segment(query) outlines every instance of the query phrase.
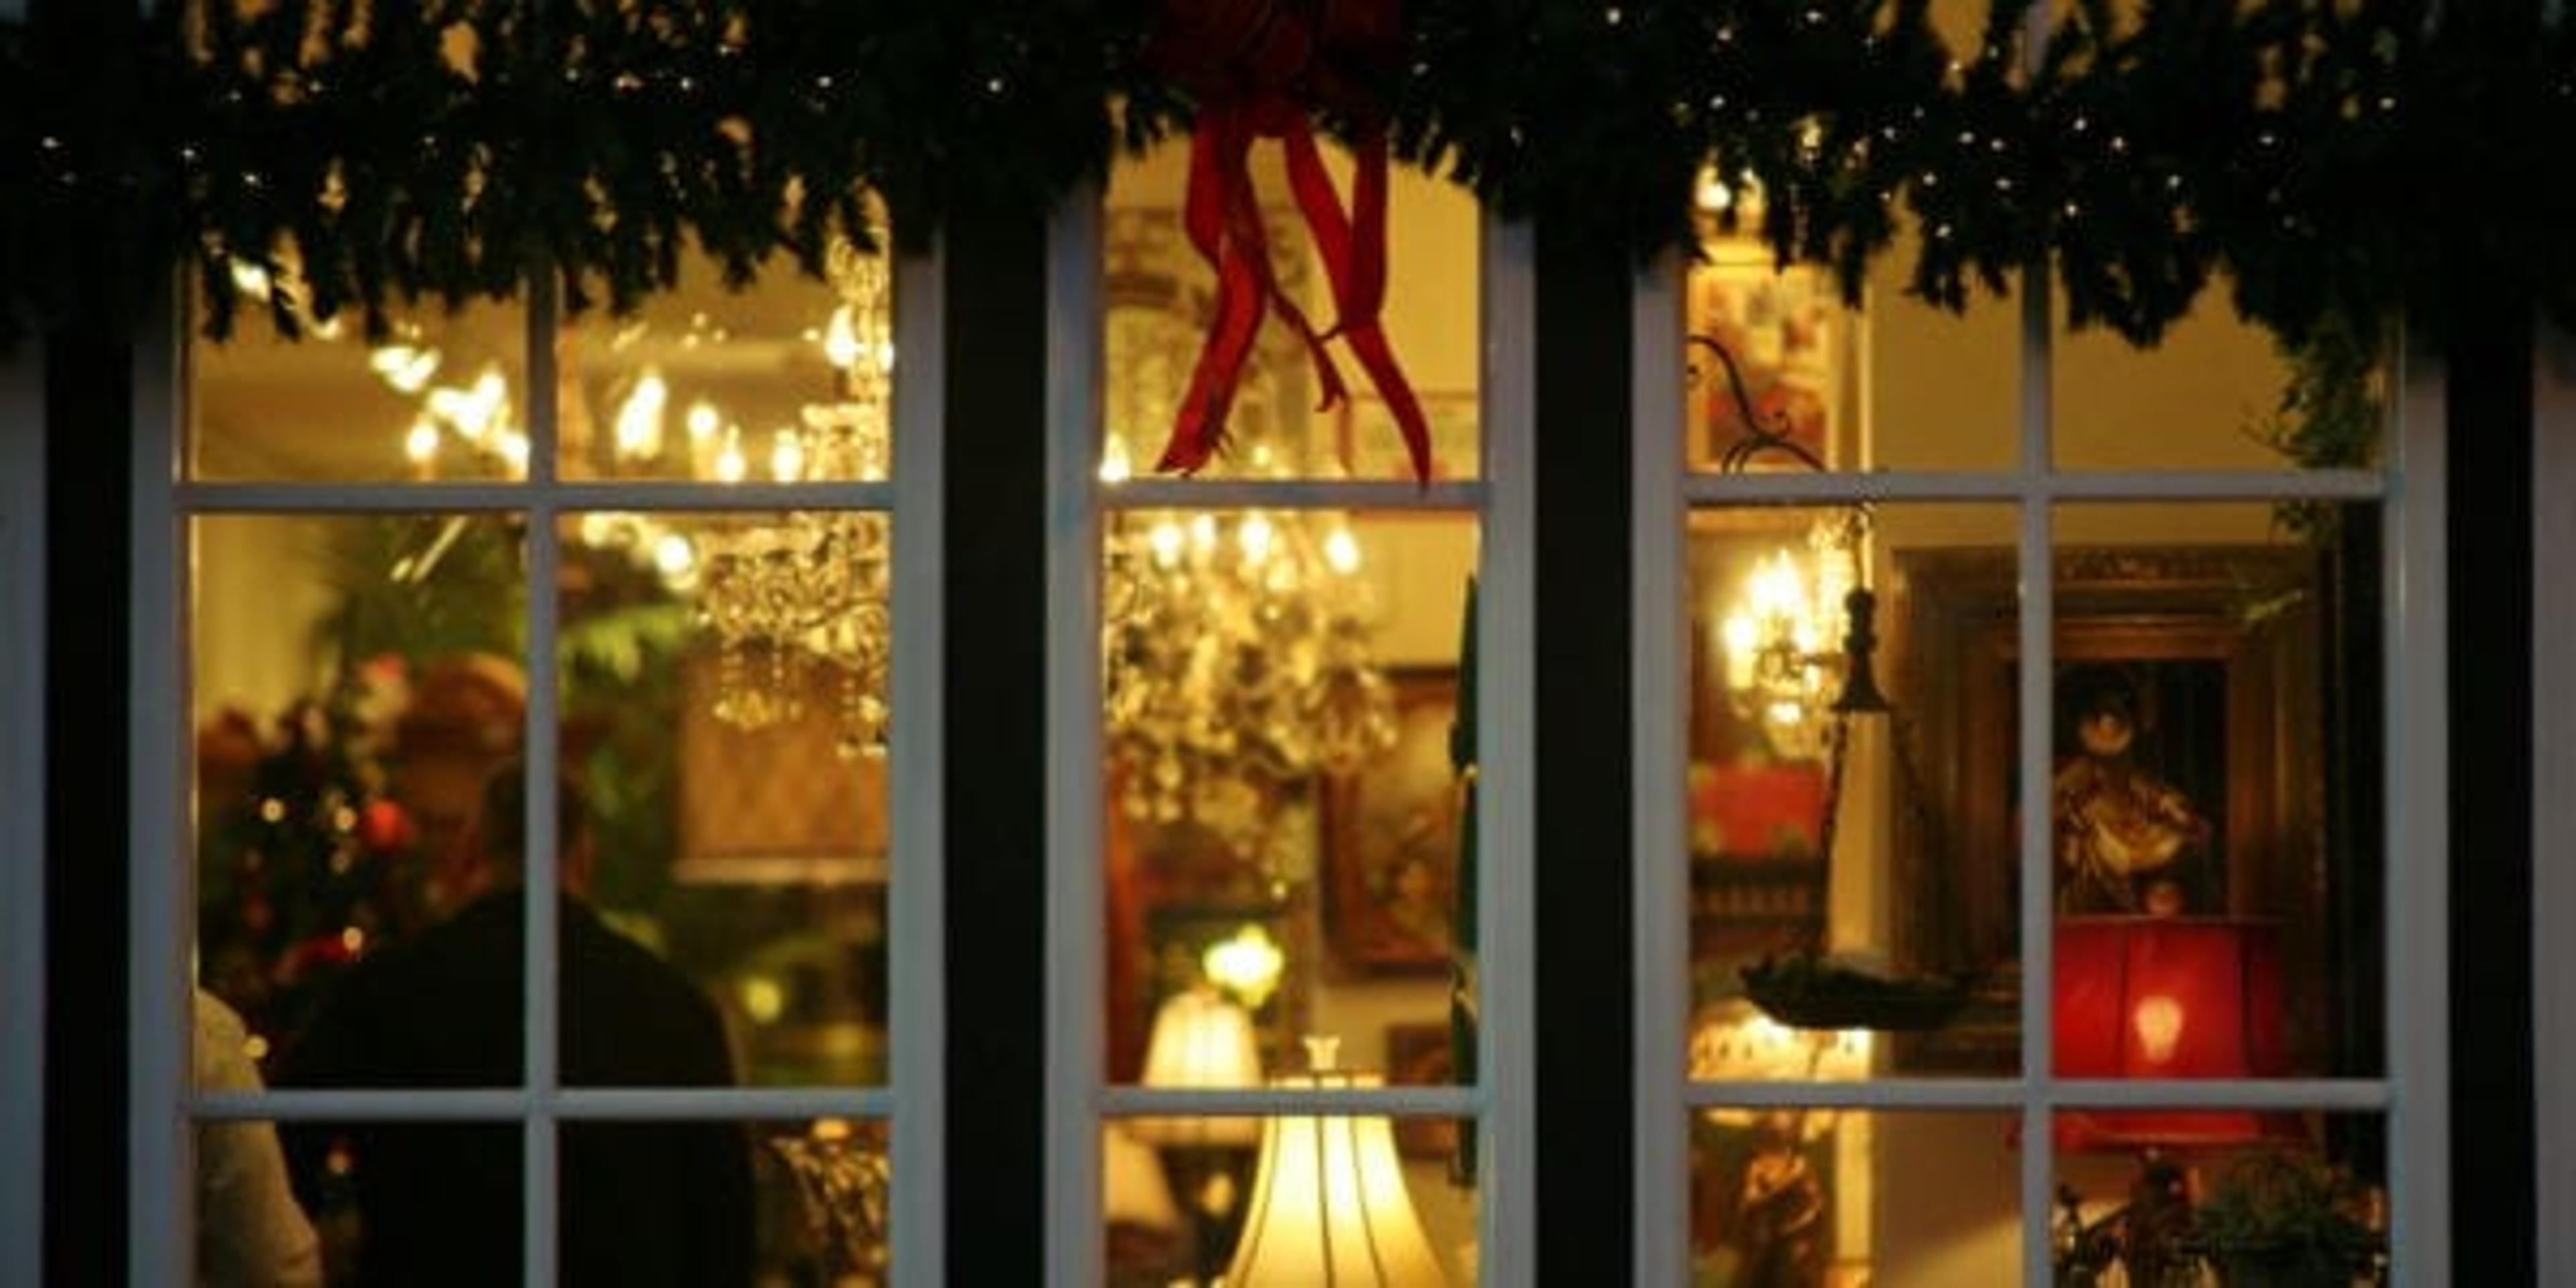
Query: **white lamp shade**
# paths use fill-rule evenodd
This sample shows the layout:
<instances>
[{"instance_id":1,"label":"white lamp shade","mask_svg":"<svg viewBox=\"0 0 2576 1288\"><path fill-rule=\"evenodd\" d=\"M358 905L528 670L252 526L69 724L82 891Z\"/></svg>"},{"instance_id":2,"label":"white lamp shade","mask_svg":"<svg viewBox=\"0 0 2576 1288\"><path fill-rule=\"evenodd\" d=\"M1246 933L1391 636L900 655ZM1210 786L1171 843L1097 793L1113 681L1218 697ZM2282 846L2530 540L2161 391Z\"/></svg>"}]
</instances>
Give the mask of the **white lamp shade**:
<instances>
[{"instance_id":1,"label":"white lamp shade","mask_svg":"<svg viewBox=\"0 0 2576 1288\"><path fill-rule=\"evenodd\" d=\"M1386 1117L1366 1115L1275 1118L1263 1126L1259 1171L1243 1231L1224 1282L1231 1288L1315 1288L1322 1285L1445 1285L1448 1281L1413 1207ZM1382 1080L1372 1076L1328 1073L1282 1080L1282 1085L1375 1086Z\"/></svg>"},{"instance_id":2,"label":"white lamp shade","mask_svg":"<svg viewBox=\"0 0 2576 1288\"><path fill-rule=\"evenodd\" d=\"M1195 989L1172 996L1159 1008L1149 1042L1143 1078L1144 1085L1161 1088L1217 1089L1257 1087L1263 1079L1252 1020L1242 1008L1207 990ZM1250 1146L1259 1137L1259 1123L1247 1117L1201 1117L1193 1118L1139 1118L1131 1126L1138 1138L1157 1143Z\"/></svg>"}]
</instances>

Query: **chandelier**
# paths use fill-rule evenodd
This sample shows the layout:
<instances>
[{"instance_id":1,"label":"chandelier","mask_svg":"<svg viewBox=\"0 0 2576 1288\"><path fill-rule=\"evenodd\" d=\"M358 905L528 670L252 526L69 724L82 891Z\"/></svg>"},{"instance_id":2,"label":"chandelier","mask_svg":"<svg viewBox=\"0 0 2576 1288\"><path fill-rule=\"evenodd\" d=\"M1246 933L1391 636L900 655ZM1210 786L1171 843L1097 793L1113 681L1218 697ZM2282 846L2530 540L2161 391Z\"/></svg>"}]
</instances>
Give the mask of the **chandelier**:
<instances>
[{"instance_id":1,"label":"chandelier","mask_svg":"<svg viewBox=\"0 0 2576 1288\"><path fill-rule=\"evenodd\" d=\"M1841 690L1846 661L1843 645L1850 626L1847 598L1856 585L1855 569L1866 527L1865 512L1852 508L1828 514L1810 524L1799 553L1783 545L1759 560L1719 619L1726 688L1739 716L1758 729L1775 755L1793 760L1821 757L1834 702Z\"/></svg>"},{"instance_id":2,"label":"chandelier","mask_svg":"<svg viewBox=\"0 0 2576 1288\"><path fill-rule=\"evenodd\" d=\"M1208 828L1240 855L1262 858L1277 805L1316 774L1350 772L1396 740L1393 694L1372 653L1372 601L1361 573L1362 552L1344 517L1336 513L1252 509L1241 511L1114 511L1106 539L1104 582L1105 725L1120 809L1131 819L1166 825L1190 820ZM1129 476L1124 438L1109 437L1100 477L1113 484Z\"/></svg>"},{"instance_id":3,"label":"chandelier","mask_svg":"<svg viewBox=\"0 0 2576 1288\"><path fill-rule=\"evenodd\" d=\"M584 545L621 551L654 569L668 591L690 598L717 655L710 714L736 729L759 730L807 719L814 694L827 694L838 753L847 758L882 756L887 733L891 566L889 524L881 513L795 511L761 516L586 513L578 528ZM891 266L883 254L836 241L826 259L836 306L801 338L819 348L833 374L830 397L800 405L793 424L776 425L759 444L711 397L692 398L670 432L677 392L659 365L644 364L624 387L604 435L593 435L585 417L567 414L563 447L567 468L615 478L681 478L735 485L758 475L775 482L886 480L889 476L893 351ZM465 385L436 383L443 357L414 334L370 353L369 366L391 389L416 401L417 413L402 443L415 478L435 478L446 468L524 478L529 450L506 378L497 365L486 365ZM739 342L700 314L675 341L684 350ZM617 337L621 347L643 333L639 323Z\"/></svg>"}]
</instances>

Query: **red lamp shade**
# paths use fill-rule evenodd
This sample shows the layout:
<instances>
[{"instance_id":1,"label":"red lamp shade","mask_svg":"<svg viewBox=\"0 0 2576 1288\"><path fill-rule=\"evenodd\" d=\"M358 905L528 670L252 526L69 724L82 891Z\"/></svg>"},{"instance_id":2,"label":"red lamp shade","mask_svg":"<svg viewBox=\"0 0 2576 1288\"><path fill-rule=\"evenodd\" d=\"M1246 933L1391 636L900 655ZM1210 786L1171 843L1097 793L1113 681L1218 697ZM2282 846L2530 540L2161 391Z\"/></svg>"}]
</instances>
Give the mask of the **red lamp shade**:
<instances>
[{"instance_id":1,"label":"red lamp shade","mask_svg":"<svg viewBox=\"0 0 2576 1288\"><path fill-rule=\"evenodd\" d=\"M2058 920L2055 932L2053 1015L2055 1072L2065 1078L2136 1079L2248 1078L2278 1075L2286 1066L2282 1035L2282 984L2276 928L2268 923L2233 918L2081 917ZM2236 1143L2274 1134L2264 1115L2238 1111L2100 1110L2058 1114L2055 1143L2062 1149Z\"/></svg>"}]
</instances>

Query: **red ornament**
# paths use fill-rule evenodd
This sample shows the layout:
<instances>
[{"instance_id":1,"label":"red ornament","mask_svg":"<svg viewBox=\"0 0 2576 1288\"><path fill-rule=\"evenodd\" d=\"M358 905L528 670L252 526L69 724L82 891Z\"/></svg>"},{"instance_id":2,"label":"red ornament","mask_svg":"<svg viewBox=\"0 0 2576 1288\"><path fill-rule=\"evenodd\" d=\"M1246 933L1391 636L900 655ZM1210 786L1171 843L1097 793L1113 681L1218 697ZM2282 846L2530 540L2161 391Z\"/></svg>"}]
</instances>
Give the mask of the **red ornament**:
<instances>
[{"instance_id":1,"label":"red ornament","mask_svg":"<svg viewBox=\"0 0 2576 1288\"><path fill-rule=\"evenodd\" d=\"M1396 0L1173 0L1165 5L1151 60L1194 96L1199 107L1183 221L1188 238L1219 275L1216 313L1158 469L1188 474L1202 467L1223 445L1226 419L1265 306L1297 331L1307 347L1323 390L1319 411L1345 400L1347 388L1324 345L1336 337L1346 342L1396 416L1417 479L1427 482L1431 468L1427 422L1384 334L1379 316L1386 285L1386 211L1389 150L1382 112L1361 87L1369 68L1391 63L1402 41ZM1274 278L1249 167L1250 147L1261 138L1281 139L1290 189L1323 261L1337 316L1330 330L1319 332ZM1355 177L1350 209L1346 214L1321 157L1309 116L1320 108L1349 122L1354 134Z\"/></svg>"}]
</instances>

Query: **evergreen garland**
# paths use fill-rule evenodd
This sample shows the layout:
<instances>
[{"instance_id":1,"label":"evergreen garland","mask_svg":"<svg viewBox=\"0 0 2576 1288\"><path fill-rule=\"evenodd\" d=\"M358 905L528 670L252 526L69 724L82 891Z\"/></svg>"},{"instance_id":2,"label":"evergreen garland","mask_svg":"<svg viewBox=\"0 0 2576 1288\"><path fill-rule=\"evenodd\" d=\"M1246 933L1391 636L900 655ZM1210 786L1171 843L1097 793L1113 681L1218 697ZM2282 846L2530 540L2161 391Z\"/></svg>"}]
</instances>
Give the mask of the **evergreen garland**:
<instances>
[{"instance_id":1,"label":"evergreen garland","mask_svg":"<svg viewBox=\"0 0 2576 1288\"><path fill-rule=\"evenodd\" d=\"M2328 318L2411 314L2439 336L2505 288L2576 324L2576 186L2554 180L2576 126L2576 26L2543 0L2080 0L2029 50L2026 0L1992 0L1978 47L1951 49L1931 26L1928 0L1410 0L1405 60L1378 73L1401 155L1515 214L1534 215L1637 257L1688 244L1690 180L1705 165L1761 185L1761 235L1780 256L1830 265L1848 292L1912 228L1911 290L1952 309L2041 262L2053 270L2071 319L2150 344L2224 271L2239 312L2295 341ZM870 236L861 191L879 195L908 245L968 209L1041 209L1103 172L1112 154L1188 124L1190 104L1144 60L1158 5L1144 0L277 0L248 17L234 4L162 4L140 17L117 5L39 0L34 21L0 32L0 329L54 324L87 296L129 306L151 296L173 264L192 270L217 335L234 321L236 258L300 276L304 301L273 300L281 328L351 310L379 329L398 306L514 295L538 278L570 308L628 309L675 282L683 249L700 245L738 285L780 259L815 274L830 238Z\"/></svg>"}]
</instances>

